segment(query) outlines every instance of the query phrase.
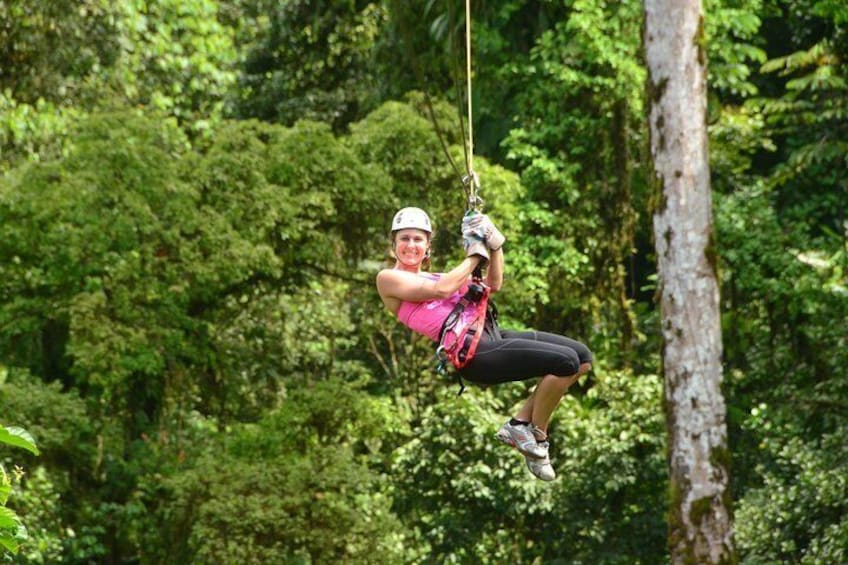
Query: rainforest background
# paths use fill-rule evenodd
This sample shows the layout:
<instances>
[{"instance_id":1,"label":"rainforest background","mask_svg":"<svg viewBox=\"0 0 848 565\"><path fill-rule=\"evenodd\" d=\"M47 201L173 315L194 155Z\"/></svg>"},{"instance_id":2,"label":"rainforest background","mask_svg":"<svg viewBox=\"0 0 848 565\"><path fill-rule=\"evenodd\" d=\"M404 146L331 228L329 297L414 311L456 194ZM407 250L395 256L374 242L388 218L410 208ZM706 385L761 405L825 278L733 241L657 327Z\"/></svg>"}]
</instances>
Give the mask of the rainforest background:
<instances>
[{"instance_id":1,"label":"rainforest background","mask_svg":"<svg viewBox=\"0 0 848 565\"><path fill-rule=\"evenodd\" d=\"M536 482L517 455L493 441L493 433L526 392L527 382L457 394L453 382L435 375L432 344L411 335L382 308L372 280L388 255L388 222L398 206L417 205L430 211L436 225L435 270L448 267L462 256L457 236L465 198L433 125L428 99L452 158L462 163L462 6L441 1L97 0L0 1L0 424L29 430L42 453L0 449L4 469L22 468L6 504L26 525L28 537L18 554L0 559L20 563L521 563L652 564L666 562L667 470L651 217L658 195L648 159L646 74L641 45L642 5L632 0L475 1L473 19L475 164L487 210L507 236L505 287L497 296L503 325L563 332L589 344L596 356L594 371L563 400L551 428L557 483ZM848 561L848 286L848 7L836 0L705 0L711 169L724 336L724 385L731 452L736 543L742 563L838 563Z\"/></svg>"}]
</instances>

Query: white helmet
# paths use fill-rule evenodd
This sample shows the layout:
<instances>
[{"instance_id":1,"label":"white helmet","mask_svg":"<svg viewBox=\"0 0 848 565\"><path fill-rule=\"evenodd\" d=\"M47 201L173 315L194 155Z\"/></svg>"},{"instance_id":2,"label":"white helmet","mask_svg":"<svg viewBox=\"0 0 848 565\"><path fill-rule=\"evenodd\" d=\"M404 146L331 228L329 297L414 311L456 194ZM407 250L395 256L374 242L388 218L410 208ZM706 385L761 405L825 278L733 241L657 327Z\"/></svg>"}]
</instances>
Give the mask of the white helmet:
<instances>
[{"instance_id":1,"label":"white helmet","mask_svg":"<svg viewBox=\"0 0 848 565\"><path fill-rule=\"evenodd\" d=\"M407 207L398 211L393 218L391 231L393 232L404 229L418 229L427 232L428 234L432 233L431 221L426 212L420 208L414 207Z\"/></svg>"}]
</instances>

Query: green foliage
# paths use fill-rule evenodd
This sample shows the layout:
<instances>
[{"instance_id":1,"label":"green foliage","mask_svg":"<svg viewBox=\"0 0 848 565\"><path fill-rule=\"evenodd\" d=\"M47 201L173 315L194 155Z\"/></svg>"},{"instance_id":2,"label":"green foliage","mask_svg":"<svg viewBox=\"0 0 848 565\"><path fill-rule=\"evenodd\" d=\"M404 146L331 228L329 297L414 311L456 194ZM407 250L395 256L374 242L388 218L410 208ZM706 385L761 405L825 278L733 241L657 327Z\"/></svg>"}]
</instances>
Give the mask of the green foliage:
<instances>
[{"instance_id":1,"label":"green foliage","mask_svg":"<svg viewBox=\"0 0 848 565\"><path fill-rule=\"evenodd\" d=\"M1 443L25 449L38 456L39 452L31 435L25 430L19 427L14 427L4 426L0 431L0 441Z\"/></svg>"},{"instance_id":2,"label":"green foliage","mask_svg":"<svg viewBox=\"0 0 848 565\"><path fill-rule=\"evenodd\" d=\"M105 73L105 81L129 102L143 105L175 117L195 133L208 133L211 126L222 117L225 101L236 79L235 66L237 57L233 42L233 30L219 23L219 3L215 0L135 0L119 4L118 28L117 32L123 41L117 60Z\"/></svg>"},{"instance_id":3,"label":"green foliage","mask_svg":"<svg viewBox=\"0 0 848 565\"><path fill-rule=\"evenodd\" d=\"M27 525L28 540L21 550L21 558L28 563L54 563L64 559L81 561L103 554L103 545L92 544L88 547L81 547L93 526L85 520L83 509L87 503L86 494L80 488L92 481L97 473L99 453L96 445L94 423L89 415L84 402L75 392L63 392L59 382L48 384L24 371L10 370L8 380L0 386L0 412L22 423L38 438L40 456L37 461L30 456L24 462L29 472L22 477L15 494L16 510Z\"/></svg>"},{"instance_id":4,"label":"green foliage","mask_svg":"<svg viewBox=\"0 0 848 565\"><path fill-rule=\"evenodd\" d=\"M351 125L351 133L345 142L362 161L379 164L384 173L378 181L381 197L388 207L373 235L375 240L380 242L381 250L387 249L391 215L400 207L413 205L425 208L433 220L435 229L434 242L434 257L436 264L441 264L442 258L455 255L457 249L458 227L464 208L464 199L460 181L447 162L432 123L424 114L427 109L397 102L388 102L372 112L362 120ZM434 110L438 118L450 112L445 103L436 103ZM410 97L413 104L420 102L419 95L413 93ZM456 158L458 149L454 146L451 153Z\"/></svg>"},{"instance_id":5,"label":"green foliage","mask_svg":"<svg viewBox=\"0 0 848 565\"><path fill-rule=\"evenodd\" d=\"M373 276L388 252L387 221L400 204L426 207L437 224L433 270L449 268L460 256L455 234L464 205L458 180L442 151L421 92L428 89L452 158L463 162L454 79L462 77L463 6L423 0L378 3L173 0L115 2L4 2L0 10L0 152L0 318L0 364L16 367L0 390L0 414L34 433L42 456L14 451L30 471L11 487L6 472L1 490L30 532L18 558L30 562L404 562L447 561L650 563L663 561L663 439L658 378L658 316L651 298L653 272L640 4L600 1L474 3L475 168L481 177L486 208L507 236L507 284L497 298L505 326L560 330L588 341L598 358L597 376L563 402L552 427L558 482L548 486L532 479L520 459L489 438L527 388L521 383L453 400L454 386L432 374L432 344L397 325L373 291ZM739 543L745 563L846 561L844 431L848 250L845 245L846 9L832 0L716 0L705 3L704 47L709 68L710 151L722 286L726 379ZM291 127L252 121L222 121L222 115L257 117Z\"/></svg>"},{"instance_id":6,"label":"green foliage","mask_svg":"<svg viewBox=\"0 0 848 565\"><path fill-rule=\"evenodd\" d=\"M846 501L848 497L848 481L846 481L848 446L842 433L828 434L813 443L793 436L794 430L773 428L767 438L759 447L773 462L770 466L761 465L762 485L751 490L740 503L736 514L737 538L740 548L746 556L745 563L797 562L806 564L843 562L848 556L848 524L846 520ZM749 425L761 429L768 426L769 410L761 408L753 411Z\"/></svg>"},{"instance_id":7,"label":"green foliage","mask_svg":"<svg viewBox=\"0 0 848 565\"><path fill-rule=\"evenodd\" d=\"M151 498L150 502L158 505L160 531L166 542L164 555L150 558L202 563L241 562L249 563L342 561L367 564L376 556L389 563L402 561L404 535L391 511L386 479L370 469L365 462L381 453L388 454L396 419L390 405L361 393L353 383L332 379L292 390L278 409L269 413L255 425L238 426L204 446L204 454L190 462L185 469L156 486L152 480L149 485L160 496L166 492L168 499Z\"/></svg>"},{"instance_id":8,"label":"green foliage","mask_svg":"<svg viewBox=\"0 0 848 565\"><path fill-rule=\"evenodd\" d=\"M94 445L95 430L84 401L76 391L63 391L60 382L46 383L25 371L11 370L9 380L0 386L0 411L20 422L39 439L39 464L51 467L93 473L97 455Z\"/></svg>"},{"instance_id":9,"label":"green foliage","mask_svg":"<svg viewBox=\"0 0 848 565\"><path fill-rule=\"evenodd\" d=\"M638 4L583 0L570 3L568 13L539 34L523 64L506 68L527 86L514 97L518 108L516 122L503 143L507 150L506 158L518 168L533 205L526 207L529 223L524 232L537 239L530 255L547 274L546 304L539 305L533 325L577 335L589 335L589 327L604 345L598 354L630 361L632 347L640 339L625 291L626 276L624 262L633 247L637 229L636 214L646 200L647 185L641 172L632 166L632 155L644 154L645 133L643 89L647 74L640 62L642 10ZM598 300L596 290L602 289L603 300Z\"/></svg>"},{"instance_id":10,"label":"green foliage","mask_svg":"<svg viewBox=\"0 0 848 565\"><path fill-rule=\"evenodd\" d=\"M57 518L62 512L60 491L51 480L44 466L38 466L22 477L21 486L15 494L16 509L27 525L27 538L19 549L19 560L27 563L40 564L56 563L62 561L62 537L66 532L59 531L55 524Z\"/></svg>"},{"instance_id":11,"label":"green foliage","mask_svg":"<svg viewBox=\"0 0 848 565\"><path fill-rule=\"evenodd\" d=\"M385 9L380 3L324 0L320 2L295 1L273 6L269 14L269 25L252 44L240 75L240 96L236 104L236 115L290 125L301 119L324 121L340 127L362 116L369 109L377 89L377 83L370 70L375 40L386 17Z\"/></svg>"},{"instance_id":12,"label":"green foliage","mask_svg":"<svg viewBox=\"0 0 848 565\"><path fill-rule=\"evenodd\" d=\"M289 130L247 122L223 124L219 140L192 152L174 122L156 120L133 111L94 116L77 127L68 155L59 160L20 168L3 188L3 294L16 297L3 305L3 356L98 398L95 413L101 425L96 461L91 461L93 437L59 438L77 467L64 467L86 486L73 519L78 537L70 539L56 530L45 531L43 539L61 540L64 558L136 553L143 537L143 506L134 498L139 480L154 470L153 462L167 458L161 468L170 468L192 434L175 433L174 446L160 449L138 436L166 433L169 438L197 409L223 422L258 418L294 390L329 374L368 380L348 310L351 286L359 285L357 258L385 245L383 227L369 227L360 218L389 216L394 205L384 198L378 167L364 163L321 124L304 122ZM36 403L15 403L16 409L50 421L49 405L61 409L63 402L40 404L41 392L30 391ZM51 474L42 491L46 497L56 487L67 497L65 478ZM314 476L325 460L316 458L304 468L303 477ZM361 477L361 462L332 481ZM62 429L44 424L49 438ZM50 457L66 459L58 445ZM386 466L379 456L373 465Z\"/></svg>"},{"instance_id":13,"label":"green foliage","mask_svg":"<svg viewBox=\"0 0 848 565\"><path fill-rule=\"evenodd\" d=\"M156 302L158 280L138 279L141 265L156 260L157 252L178 229L172 218L178 208L187 204L185 189L172 183L174 169L167 164L179 150L180 138L174 129L157 125L148 129L144 119L114 115L90 122L90 129L77 133L74 150L60 169L56 162L28 170L3 196L3 214L19 219L15 223L4 222L4 291L17 298L4 309L8 339L51 325L70 327L72 337L68 349L78 358L73 370L87 376L84 382L99 386L112 379L121 380L134 371L150 374L163 362L151 345L154 331L133 330L130 322L139 317L138 303ZM137 280L146 287L136 297L120 291L127 280ZM106 298L114 289L119 291L114 295L115 315L106 325ZM126 145L114 143L120 135L132 146L137 143L137 151L128 151ZM42 236L35 241L27 235L35 227ZM94 319L98 330L81 322ZM84 342L88 334L92 339L90 346ZM167 199L159 191L170 193ZM115 353L126 352L121 359Z\"/></svg>"},{"instance_id":14,"label":"green foliage","mask_svg":"<svg viewBox=\"0 0 848 565\"><path fill-rule=\"evenodd\" d=\"M24 170L3 194L2 213L15 222L3 222L4 292L17 298L3 307L5 350L38 373L57 370L55 377L98 388L121 406L129 397L152 418L172 391L179 396L202 383L205 402L223 411L228 393L214 346L215 335L251 301L256 283L276 284L283 276L294 288L311 280L304 268L332 274L366 253L373 230L357 219L372 214L388 215L375 167L362 164L323 127L306 123L289 130L263 128L249 123L225 126L225 135L201 156L185 152L184 139L173 124L158 122L132 114L106 114L80 126L73 151L64 160ZM55 352L44 367L37 336L51 332L67 342L67 349ZM183 373L188 366L199 367L201 380L186 380ZM315 149L299 160L293 159L308 142ZM41 237L35 240L26 236L36 225ZM143 392L129 394L143 383Z\"/></svg>"},{"instance_id":15,"label":"green foliage","mask_svg":"<svg viewBox=\"0 0 848 565\"><path fill-rule=\"evenodd\" d=\"M847 147L843 141L848 108L844 98L848 90L845 74L844 55L837 52L831 41L824 39L818 43L805 50L769 60L761 67L764 73L777 73L786 78L784 95L776 99L762 101L762 110L775 134L788 137L788 155L784 164L777 167L773 179L776 185L802 183L812 176L819 185L831 186L843 182L846 175L828 169L843 165Z\"/></svg>"},{"instance_id":16,"label":"green foliage","mask_svg":"<svg viewBox=\"0 0 848 565\"><path fill-rule=\"evenodd\" d=\"M846 544L840 481L841 441L836 439L846 424L843 407L846 389L843 381L845 317L844 213L844 112L839 108L844 95L844 71L837 33L829 33L827 23L817 19L823 12L815 9L811 17L804 15L792 34L790 46L781 45L761 68L762 96L745 103L742 113L766 141L758 151L756 137L731 137L746 153L729 154L721 187L733 193L719 198L717 218L723 277L725 354L728 365L734 368L729 375L729 408L738 508L736 515L737 538L744 563L787 561L807 563L844 561ZM765 37L782 28L784 22L765 19ZM713 134L726 135L732 130L714 125Z\"/></svg>"},{"instance_id":17,"label":"green foliage","mask_svg":"<svg viewBox=\"0 0 848 565\"><path fill-rule=\"evenodd\" d=\"M303 120L292 128L288 128L271 150L268 165L268 177L273 183L290 188L293 200L298 203L298 209L292 223L291 233L282 232L283 241L315 267L315 263L331 265L336 262L351 264L377 251L372 245L376 237L385 234L383 230L361 220L365 217L386 217L393 208L380 166L363 160L334 137L328 125ZM327 233L345 237L329 242L322 236Z\"/></svg>"},{"instance_id":18,"label":"green foliage","mask_svg":"<svg viewBox=\"0 0 848 565\"><path fill-rule=\"evenodd\" d=\"M577 531L577 539L566 543L575 561L613 563L650 562L660 555L665 543L665 510L668 504L664 488L667 478L664 416L661 408L663 396L662 381L658 376L609 371L600 375L596 386L590 389L584 398L566 397L562 412L551 431L555 439L562 435L558 472L565 480L553 504L563 508L559 523L568 524L568 531Z\"/></svg>"},{"instance_id":19,"label":"green foliage","mask_svg":"<svg viewBox=\"0 0 848 565\"><path fill-rule=\"evenodd\" d=\"M101 0L87 0L83 2L54 2L37 6L24 2L4 3L0 10L3 49L0 53L1 68L16 70L12 73L0 73L0 92L21 108L36 108L39 120L50 123L52 115L62 116L69 106L72 112L113 105L116 98L129 104L147 106L175 117L194 134L206 133L223 114L225 101L235 82L236 55L232 28L220 24L217 0L105 2ZM33 142L40 142L47 133L39 128L15 145L14 150L32 149ZM19 128L13 135L21 136Z\"/></svg>"},{"instance_id":20,"label":"green foliage","mask_svg":"<svg viewBox=\"0 0 848 565\"><path fill-rule=\"evenodd\" d=\"M793 403L778 411L785 417L800 423L798 430L807 429L813 434L838 428L843 419L826 407L841 397L844 388L838 376L840 364L845 362L841 344L844 338L844 324L840 316L845 312L844 289L844 270L836 263L821 259L813 243L783 228L775 211L770 205L770 193L761 189L750 189L720 200L717 214L718 236L722 246L722 274L725 300L728 308L723 320L725 331L725 354L735 367L746 372L746 378L732 380L734 391L752 396L756 401L783 407L784 399L799 397L821 406L824 411L799 411ZM834 322L832 315L838 316L840 321Z\"/></svg>"},{"instance_id":21,"label":"green foliage","mask_svg":"<svg viewBox=\"0 0 848 565\"><path fill-rule=\"evenodd\" d=\"M67 135L70 123L77 113L72 109L61 109L43 99L39 99L35 104L27 104L15 100L8 90L0 94L0 172L5 173L13 166L27 160L36 161L44 159L61 152L63 141Z\"/></svg>"},{"instance_id":22,"label":"green foliage","mask_svg":"<svg viewBox=\"0 0 848 565\"><path fill-rule=\"evenodd\" d=\"M773 141L766 134L765 119L763 115L749 105L727 106L723 108L717 120L709 126L710 150L710 165L713 176L712 189L718 192L730 192L751 182L753 173L753 158L760 152L773 152L776 148Z\"/></svg>"},{"instance_id":23,"label":"green foliage","mask_svg":"<svg viewBox=\"0 0 848 565\"><path fill-rule=\"evenodd\" d=\"M779 190L778 209L787 225L796 225L808 235L815 237L829 231L841 232L844 228L844 210L848 204L845 189L845 158L848 148L845 143L848 108L846 104L847 83L845 62L848 52L844 31L837 22L845 16L845 9L837 9L826 2L813 4L811 21L801 29L813 28L815 35L809 37L803 36L792 45L793 52L781 51L762 66L762 73L773 76L776 95L756 100L765 118L770 134L781 141L779 159L770 172L769 182ZM810 190L820 195L813 199L803 197Z\"/></svg>"},{"instance_id":24,"label":"green foliage","mask_svg":"<svg viewBox=\"0 0 848 565\"><path fill-rule=\"evenodd\" d=\"M6 507L6 502L12 489L12 482L4 467L0 466L0 548L4 554L8 553L15 554L19 551L21 544L27 541L28 538L26 529L20 519L14 511Z\"/></svg>"},{"instance_id":25,"label":"green foliage","mask_svg":"<svg viewBox=\"0 0 848 565\"><path fill-rule=\"evenodd\" d=\"M260 285L240 296L230 297L222 306L214 324L210 326L212 345L217 354L217 370L228 377L220 386L226 390L225 406L227 414L239 420L256 419L266 408L277 406L289 387L320 379L329 374L361 375L366 371L353 359L356 347L354 317L346 298L351 295L349 285L322 276L310 282L294 293L286 293ZM291 375L304 375L293 384Z\"/></svg>"},{"instance_id":26,"label":"green foliage","mask_svg":"<svg viewBox=\"0 0 848 565\"><path fill-rule=\"evenodd\" d=\"M40 99L59 105L78 100L88 80L114 61L122 37L116 33L116 22L121 6L105 0L59 1L37 4L23 0L12 0L0 4L0 89L6 97L16 100L23 104L35 106Z\"/></svg>"},{"instance_id":27,"label":"green foliage","mask_svg":"<svg viewBox=\"0 0 848 565\"><path fill-rule=\"evenodd\" d=\"M721 93L738 98L752 96L758 92L756 85L752 80L753 65L765 62L767 56L765 51L757 45L763 8L761 0L713 0L705 3L706 23L705 27L707 56L710 87Z\"/></svg>"}]
</instances>

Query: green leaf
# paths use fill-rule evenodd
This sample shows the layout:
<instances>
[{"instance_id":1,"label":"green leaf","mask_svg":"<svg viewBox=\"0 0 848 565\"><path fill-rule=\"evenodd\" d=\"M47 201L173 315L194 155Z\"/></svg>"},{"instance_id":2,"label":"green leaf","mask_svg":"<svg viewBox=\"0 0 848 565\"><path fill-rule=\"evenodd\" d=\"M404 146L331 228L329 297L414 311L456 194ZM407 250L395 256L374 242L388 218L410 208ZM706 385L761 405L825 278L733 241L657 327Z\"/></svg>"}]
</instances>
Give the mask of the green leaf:
<instances>
[{"instance_id":1,"label":"green leaf","mask_svg":"<svg viewBox=\"0 0 848 565\"><path fill-rule=\"evenodd\" d=\"M0 547L4 548L12 554L16 554L19 548L19 544L13 538L9 536L4 533L0 533Z\"/></svg>"},{"instance_id":2,"label":"green leaf","mask_svg":"<svg viewBox=\"0 0 848 565\"><path fill-rule=\"evenodd\" d=\"M0 530L15 529L20 525L20 521L16 513L9 509L5 507L0 507Z\"/></svg>"},{"instance_id":3,"label":"green leaf","mask_svg":"<svg viewBox=\"0 0 848 565\"><path fill-rule=\"evenodd\" d=\"M7 478L5 476L5 471L0 467L0 506L5 505L12 490Z\"/></svg>"},{"instance_id":4,"label":"green leaf","mask_svg":"<svg viewBox=\"0 0 848 565\"><path fill-rule=\"evenodd\" d=\"M0 443L3 443L23 448L31 452L36 455L40 454L31 435L24 429L17 427L4 427L0 427Z\"/></svg>"},{"instance_id":5,"label":"green leaf","mask_svg":"<svg viewBox=\"0 0 848 565\"><path fill-rule=\"evenodd\" d=\"M28 539L27 529L19 522L18 522L10 528L0 528L0 547L4 548L12 554L16 554L21 546L20 542ZM14 530L14 533L10 532L10 529ZM0 508L0 510L5 510L4 508Z\"/></svg>"}]
</instances>

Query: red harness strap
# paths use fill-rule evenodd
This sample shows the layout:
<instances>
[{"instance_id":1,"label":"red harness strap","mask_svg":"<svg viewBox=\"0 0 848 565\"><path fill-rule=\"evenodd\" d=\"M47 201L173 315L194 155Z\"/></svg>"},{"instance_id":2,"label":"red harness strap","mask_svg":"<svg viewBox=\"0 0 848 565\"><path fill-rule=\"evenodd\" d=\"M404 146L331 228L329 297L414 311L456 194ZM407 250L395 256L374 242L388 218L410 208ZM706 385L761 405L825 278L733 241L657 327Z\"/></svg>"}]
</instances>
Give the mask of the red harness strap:
<instances>
[{"instance_id":1,"label":"red harness strap","mask_svg":"<svg viewBox=\"0 0 848 565\"><path fill-rule=\"evenodd\" d=\"M441 332L440 344L435 354L440 360L439 371L443 373L447 360L457 369L461 369L473 359L479 342L484 330L489 294L489 288L480 281L475 280L448 316Z\"/></svg>"}]
</instances>

